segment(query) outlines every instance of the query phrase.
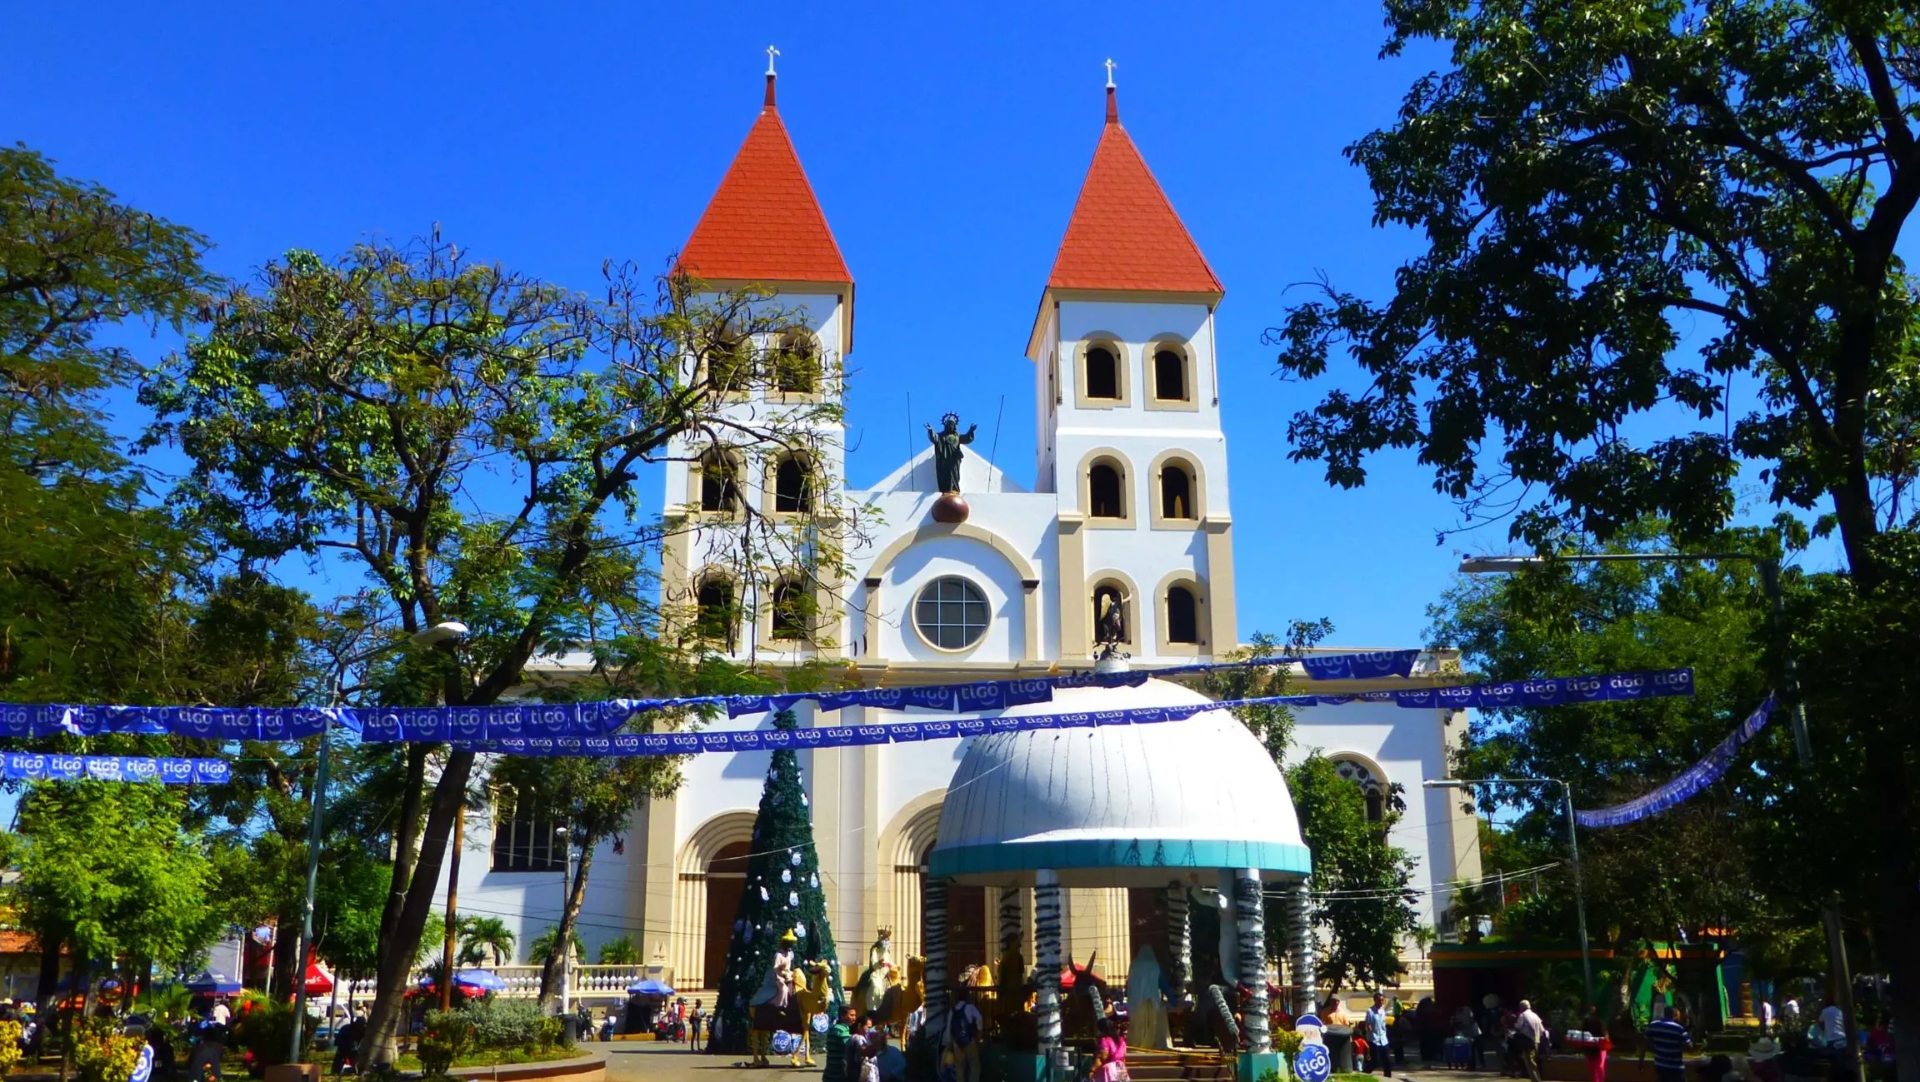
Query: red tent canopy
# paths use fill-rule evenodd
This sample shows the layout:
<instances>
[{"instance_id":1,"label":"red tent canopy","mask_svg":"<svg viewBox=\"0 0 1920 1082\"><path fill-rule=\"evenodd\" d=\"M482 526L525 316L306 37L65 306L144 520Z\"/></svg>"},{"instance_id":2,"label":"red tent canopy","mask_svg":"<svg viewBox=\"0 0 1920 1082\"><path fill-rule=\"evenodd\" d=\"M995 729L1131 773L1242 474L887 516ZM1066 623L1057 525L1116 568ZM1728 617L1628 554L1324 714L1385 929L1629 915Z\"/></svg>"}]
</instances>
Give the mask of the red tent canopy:
<instances>
[{"instance_id":1,"label":"red tent canopy","mask_svg":"<svg viewBox=\"0 0 1920 1082\"><path fill-rule=\"evenodd\" d=\"M330 973L311 953L309 955L304 978L307 995L324 995L332 992L335 983Z\"/></svg>"}]
</instances>

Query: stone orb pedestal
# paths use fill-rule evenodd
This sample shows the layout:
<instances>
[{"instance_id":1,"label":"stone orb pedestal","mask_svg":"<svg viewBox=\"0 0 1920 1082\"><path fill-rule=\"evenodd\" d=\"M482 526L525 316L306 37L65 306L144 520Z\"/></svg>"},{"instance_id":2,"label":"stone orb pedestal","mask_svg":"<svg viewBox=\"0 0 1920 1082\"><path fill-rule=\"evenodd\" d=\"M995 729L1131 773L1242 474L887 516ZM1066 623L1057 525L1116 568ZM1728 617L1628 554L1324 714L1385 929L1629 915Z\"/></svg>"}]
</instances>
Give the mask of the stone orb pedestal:
<instances>
[{"instance_id":1,"label":"stone orb pedestal","mask_svg":"<svg viewBox=\"0 0 1920 1082\"><path fill-rule=\"evenodd\" d=\"M942 493L932 505L931 516L935 522L943 524L958 524L966 522L970 512L968 504L958 493Z\"/></svg>"}]
</instances>

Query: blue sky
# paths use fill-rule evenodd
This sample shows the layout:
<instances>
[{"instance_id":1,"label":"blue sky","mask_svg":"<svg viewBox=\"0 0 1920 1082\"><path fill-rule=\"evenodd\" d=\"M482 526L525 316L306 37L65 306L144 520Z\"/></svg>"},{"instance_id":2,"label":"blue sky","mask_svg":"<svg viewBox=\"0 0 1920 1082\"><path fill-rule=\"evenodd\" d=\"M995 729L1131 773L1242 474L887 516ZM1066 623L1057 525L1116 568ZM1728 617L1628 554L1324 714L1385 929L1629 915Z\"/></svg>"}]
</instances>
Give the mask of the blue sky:
<instances>
[{"instance_id":1,"label":"blue sky","mask_svg":"<svg viewBox=\"0 0 1920 1082\"><path fill-rule=\"evenodd\" d=\"M239 276L292 246L333 254L370 235L404 239L438 224L464 250L567 285L591 289L606 258L663 266L687 236L759 107L767 44L780 46L780 109L859 286L848 470L855 484L872 483L905 456L909 429L955 409L989 436L1005 395L996 459L1024 484L1033 474L1032 368L1022 354L1033 313L1101 126L1105 58L1116 60L1122 119L1228 289L1218 320L1243 635L1300 618L1331 617L1344 646L1414 645L1461 551L1508 551L1503 525L1434 543L1459 517L1408 455L1377 460L1371 484L1352 493L1327 487L1315 465L1288 463L1284 420L1320 392L1279 382L1260 332L1280 319L1289 286L1327 273L1338 285L1382 296L1415 238L1373 228L1365 179L1340 156L1345 144L1390 121L1407 85L1441 58L1431 53L1380 61L1380 11L1373 3L1160 5L643 5L639 4L29 5L9 14L15 49L0 77L9 123L0 136L47 152L67 174L99 181L133 203L210 235L215 269Z\"/></svg>"}]
</instances>

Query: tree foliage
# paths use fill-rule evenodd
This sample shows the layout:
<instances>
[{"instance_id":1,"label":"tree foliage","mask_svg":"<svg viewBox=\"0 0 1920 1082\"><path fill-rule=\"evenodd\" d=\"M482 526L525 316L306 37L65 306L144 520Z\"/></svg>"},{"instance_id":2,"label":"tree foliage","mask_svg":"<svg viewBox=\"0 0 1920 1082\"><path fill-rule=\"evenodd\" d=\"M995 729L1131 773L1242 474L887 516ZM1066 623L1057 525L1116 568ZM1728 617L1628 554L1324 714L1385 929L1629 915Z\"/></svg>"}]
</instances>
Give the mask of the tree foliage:
<instances>
[{"instance_id":1,"label":"tree foliage","mask_svg":"<svg viewBox=\"0 0 1920 1082\"><path fill-rule=\"evenodd\" d=\"M1896 251L1920 193L1918 28L1905 4L1582 0L1391 0L1386 53L1428 38L1452 48L1449 68L1421 78L1407 94L1397 123L1348 148L1373 185L1377 220L1420 231L1425 249L1398 271L1394 296L1383 304L1338 290L1293 308L1273 335L1284 371L1308 379L1328 374L1335 349L1349 353L1358 377L1294 418L1295 457L1323 460L1332 483L1362 484L1367 455L1386 447L1414 447L1442 490L1476 513L1515 510L1514 533L1540 545L1571 529L1605 538L1645 516L1663 516L1688 539L1716 531L1731 514L1739 460L1761 462L1773 500L1806 509L1827 501L1855 574L1878 578L1867 542L1883 527L1911 521L1920 407L1914 287Z\"/></svg>"},{"instance_id":2,"label":"tree foliage","mask_svg":"<svg viewBox=\"0 0 1920 1082\"><path fill-rule=\"evenodd\" d=\"M9 891L25 925L36 931L47 950L70 943L79 961L124 959L171 968L185 965L225 929L221 910L204 904L213 880L205 842L183 827L183 797L159 783L38 782L23 796L11 862L20 875Z\"/></svg>"},{"instance_id":3,"label":"tree foliage","mask_svg":"<svg viewBox=\"0 0 1920 1082\"><path fill-rule=\"evenodd\" d=\"M628 266L608 266L604 299L586 297L465 256L435 236L404 248L363 243L336 263L295 251L222 297L211 326L142 391L159 418L147 440L175 443L193 465L174 502L247 559L303 554L339 560L365 576L372 609L405 634L457 617L472 629L461 654L438 659L436 697L452 705L488 705L525 680L524 666L536 655L595 645L648 619L645 559L668 527L641 514L635 472L699 438L759 450L806 445L820 420L837 417L838 402L802 403L764 414L723 409L739 387L714 384L715 365L689 363L707 354L731 356L790 325L791 317L753 294L702 295L684 280L658 287ZM428 747L409 746L397 816L393 889L383 919L379 989L367 1037L376 1062L392 1058L402 991L474 765L470 750L446 751L428 796ZM833 532L797 525L769 532L758 556L812 568L837 561ZM755 366L745 386L771 377Z\"/></svg>"},{"instance_id":4,"label":"tree foliage","mask_svg":"<svg viewBox=\"0 0 1920 1082\"><path fill-rule=\"evenodd\" d=\"M1334 762L1316 753L1307 756L1287 771L1287 784L1300 815L1301 834L1312 856L1313 919L1325 932L1324 948L1316 961L1317 978L1329 988L1376 985L1392 981L1401 970L1400 951L1402 940L1412 936L1419 924L1416 893L1411 886L1415 862L1411 854L1386 842L1388 833L1405 807L1396 785L1381 822L1369 821L1365 797L1359 787L1338 775Z\"/></svg>"}]
</instances>

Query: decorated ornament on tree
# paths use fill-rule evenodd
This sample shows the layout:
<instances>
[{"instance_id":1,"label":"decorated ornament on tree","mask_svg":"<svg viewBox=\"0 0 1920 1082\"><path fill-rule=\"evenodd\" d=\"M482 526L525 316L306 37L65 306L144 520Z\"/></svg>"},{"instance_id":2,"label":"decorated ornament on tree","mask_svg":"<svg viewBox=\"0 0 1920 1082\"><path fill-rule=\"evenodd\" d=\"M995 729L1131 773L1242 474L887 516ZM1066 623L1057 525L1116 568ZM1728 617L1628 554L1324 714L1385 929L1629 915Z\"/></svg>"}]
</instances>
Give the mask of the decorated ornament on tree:
<instances>
[{"instance_id":1,"label":"decorated ornament on tree","mask_svg":"<svg viewBox=\"0 0 1920 1082\"><path fill-rule=\"evenodd\" d=\"M811 888L818 889L820 884L818 874L815 873L809 876L809 884Z\"/></svg>"},{"instance_id":2,"label":"decorated ornament on tree","mask_svg":"<svg viewBox=\"0 0 1920 1082\"><path fill-rule=\"evenodd\" d=\"M790 864L795 867L801 866L803 859L803 855L797 848L790 853Z\"/></svg>"},{"instance_id":3,"label":"decorated ornament on tree","mask_svg":"<svg viewBox=\"0 0 1920 1082\"><path fill-rule=\"evenodd\" d=\"M791 883L792 881L791 869L782 869L781 876L782 883Z\"/></svg>"},{"instance_id":4,"label":"decorated ornament on tree","mask_svg":"<svg viewBox=\"0 0 1920 1082\"><path fill-rule=\"evenodd\" d=\"M790 891L788 897L788 908L796 908L799 904L799 894L795 891Z\"/></svg>"},{"instance_id":5,"label":"decorated ornament on tree","mask_svg":"<svg viewBox=\"0 0 1920 1082\"><path fill-rule=\"evenodd\" d=\"M805 938L807 934L805 923L796 923L793 930L796 936L801 939Z\"/></svg>"}]
</instances>

